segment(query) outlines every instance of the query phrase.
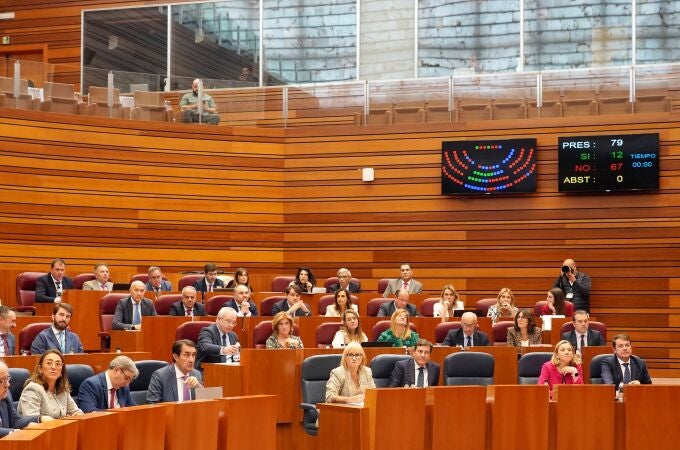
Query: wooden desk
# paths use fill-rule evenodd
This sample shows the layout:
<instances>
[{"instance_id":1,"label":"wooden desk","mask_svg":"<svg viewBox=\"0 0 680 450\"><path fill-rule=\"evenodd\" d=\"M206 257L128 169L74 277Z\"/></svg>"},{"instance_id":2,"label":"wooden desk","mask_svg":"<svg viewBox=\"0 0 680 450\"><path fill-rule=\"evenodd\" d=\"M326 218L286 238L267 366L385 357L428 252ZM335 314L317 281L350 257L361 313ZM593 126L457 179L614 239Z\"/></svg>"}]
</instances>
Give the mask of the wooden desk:
<instances>
[{"instance_id":1,"label":"wooden desk","mask_svg":"<svg viewBox=\"0 0 680 450\"><path fill-rule=\"evenodd\" d=\"M319 430L318 435L319 445L318 449L347 450L370 450L371 436L369 426L369 411L367 407L363 406L328 403L318 403L319 415Z\"/></svg>"},{"instance_id":2,"label":"wooden desk","mask_svg":"<svg viewBox=\"0 0 680 450\"><path fill-rule=\"evenodd\" d=\"M33 428L47 431L47 445L46 449L53 449L58 448L61 450L77 450L78 430L78 426L76 422L70 420L60 419L42 423L37 423L30 426Z\"/></svg>"},{"instance_id":3,"label":"wooden desk","mask_svg":"<svg viewBox=\"0 0 680 450\"><path fill-rule=\"evenodd\" d=\"M425 439L425 389L420 388L405 389L366 389L364 405L369 409L369 419L368 423L371 442L370 450L391 450L398 449L423 450Z\"/></svg>"},{"instance_id":4,"label":"wooden desk","mask_svg":"<svg viewBox=\"0 0 680 450\"><path fill-rule=\"evenodd\" d=\"M168 404L163 403L159 404L134 406L122 408L115 410L119 417L118 438L118 448L122 450L164 450L167 418L165 409Z\"/></svg>"},{"instance_id":5,"label":"wooden desk","mask_svg":"<svg viewBox=\"0 0 680 450\"><path fill-rule=\"evenodd\" d=\"M491 450L523 449L528 450L545 450L548 446L549 413L548 408L548 387L544 385L495 385L488 387L489 414L491 426L487 431L487 442L491 442ZM530 425L530 432L526 429Z\"/></svg>"},{"instance_id":6,"label":"wooden desk","mask_svg":"<svg viewBox=\"0 0 680 450\"><path fill-rule=\"evenodd\" d=\"M222 413L219 419L219 426L217 450L241 450L246 449L269 450L275 450L277 446L276 437L276 423L277 397L269 395L254 395L241 397L218 399ZM281 448L287 448L288 444L283 444Z\"/></svg>"},{"instance_id":7,"label":"wooden desk","mask_svg":"<svg viewBox=\"0 0 680 450\"><path fill-rule=\"evenodd\" d=\"M74 416L70 416L64 419L74 421L77 425L77 450L89 450L95 448L98 450L118 450L118 428L119 416L114 412L102 411L98 411L82 415Z\"/></svg>"},{"instance_id":8,"label":"wooden desk","mask_svg":"<svg viewBox=\"0 0 680 450\"><path fill-rule=\"evenodd\" d=\"M220 404L214 400L193 400L195 401L165 403L166 420L165 433L165 450L183 450L192 448L212 450L217 448L217 440L219 409Z\"/></svg>"},{"instance_id":9,"label":"wooden desk","mask_svg":"<svg viewBox=\"0 0 680 450\"><path fill-rule=\"evenodd\" d=\"M1 446L3 450L26 450L49 449L49 437L51 431L40 429L25 429L23 430L19 430L6 436L0 440Z\"/></svg>"},{"instance_id":10,"label":"wooden desk","mask_svg":"<svg viewBox=\"0 0 680 450\"><path fill-rule=\"evenodd\" d=\"M555 409L554 422L549 429L554 429L555 450L570 450L574 448L574 432L578 429L578 446L585 449L614 450L614 439L615 435L614 420L614 393L611 386L603 385L565 385L555 385L557 401L549 403Z\"/></svg>"},{"instance_id":11,"label":"wooden desk","mask_svg":"<svg viewBox=\"0 0 680 450\"><path fill-rule=\"evenodd\" d=\"M78 334L85 350L90 351L100 350L101 346L101 342L98 333L100 330L100 324L99 303L101 298L109 292L102 291L76 290L65 290L62 297L62 302L71 304L73 308L73 313L70 324L71 330Z\"/></svg>"},{"instance_id":12,"label":"wooden desk","mask_svg":"<svg viewBox=\"0 0 680 450\"><path fill-rule=\"evenodd\" d=\"M202 363L204 386L209 387L222 387L223 396L228 397L244 395L245 389L243 378L243 374L244 370L242 364L236 364Z\"/></svg>"},{"instance_id":13,"label":"wooden desk","mask_svg":"<svg viewBox=\"0 0 680 450\"><path fill-rule=\"evenodd\" d=\"M109 333L111 341L110 346L111 351L134 352L143 351L145 347L144 344L144 331L132 330L111 330Z\"/></svg>"},{"instance_id":14,"label":"wooden desk","mask_svg":"<svg viewBox=\"0 0 680 450\"><path fill-rule=\"evenodd\" d=\"M471 347L469 351L476 351L491 354L494 358L494 384L516 384L518 379L517 370L517 353L515 347L491 346L480 346L478 347Z\"/></svg>"},{"instance_id":15,"label":"wooden desk","mask_svg":"<svg viewBox=\"0 0 680 450\"><path fill-rule=\"evenodd\" d=\"M142 344L142 348L151 353L153 359L168 361L172 361L172 346L175 341L176 330L178 326L187 321L191 321L191 318L183 316L145 316L143 320L141 333L143 334ZM200 317L196 319L202 320Z\"/></svg>"},{"instance_id":16,"label":"wooden desk","mask_svg":"<svg viewBox=\"0 0 680 450\"><path fill-rule=\"evenodd\" d=\"M427 403L428 409L429 425L426 429L426 433L430 438L430 445L426 450L437 450L452 447L451 441L455 438L455 448L461 450L475 450L484 449L487 421L482 419L486 417L486 406L487 388L483 386L456 386L454 387L434 387L428 388ZM455 433L455 437L450 434L455 423L455 429L461 431Z\"/></svg>"},{"instance_id":17,"label":"wooden desk","mask_svg":"<svg viewBox=\"0 0 680 450\"><path fill-rule=\"evenodd\" d=\"M648 449L673 449L680 441L680 429L678 425L678 417L680 417L680 386L642 385L624 387L625 418L625 437L627 450Z\"/></svg>"}]
</instances>

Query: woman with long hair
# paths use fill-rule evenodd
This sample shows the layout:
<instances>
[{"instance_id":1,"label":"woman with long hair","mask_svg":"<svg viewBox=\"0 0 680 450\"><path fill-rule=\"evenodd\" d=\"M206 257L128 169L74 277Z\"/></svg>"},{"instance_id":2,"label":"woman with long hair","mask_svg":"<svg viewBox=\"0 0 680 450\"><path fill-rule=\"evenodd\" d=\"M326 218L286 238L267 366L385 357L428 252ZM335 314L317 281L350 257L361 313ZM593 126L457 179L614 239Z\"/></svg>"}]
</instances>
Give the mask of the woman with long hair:
<instances>
[{"instance_id":1,"label":"woman with long hair","mask_svg":"<svg viewBox=\"0 0 680 450\"><path fill-rule=\"evenodd\" d=\"M340 348L345 346L352 342L364 342L368 340L366 335L361 328L359 315L354 309L346 309L341 316L342 323L341 327L334 336L332 343L332 348Z\"/></svg>"}]
</instances>

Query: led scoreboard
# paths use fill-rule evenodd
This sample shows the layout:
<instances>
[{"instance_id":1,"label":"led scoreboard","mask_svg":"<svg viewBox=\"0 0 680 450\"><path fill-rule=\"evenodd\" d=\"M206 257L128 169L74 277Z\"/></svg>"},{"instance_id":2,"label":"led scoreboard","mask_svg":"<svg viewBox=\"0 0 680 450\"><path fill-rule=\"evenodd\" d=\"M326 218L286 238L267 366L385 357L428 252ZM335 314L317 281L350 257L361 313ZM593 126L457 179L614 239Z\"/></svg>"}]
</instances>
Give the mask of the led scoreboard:
<instances>
[{"instance_id":1,"label":"led scoreboard","mask_svg":"<svg viewBox=\"0 0 680 450\"><path fill-rule=\"evenodd\" d=\"M536 188L536 138L527 138L525 139L466 141L446 141L442 143L442 169L441 184L442 194L481 194L535 192Z\"/></svg>"},{"instance_id":2,"label":"led scoreboard","mask_svg":"<svg viewBox=\"0 0 680 450\"><path fill-rule=\"evenodd\" d=\"M560 192L600 192L634 190L650 190L659 188L659 134L648 134L562 137L558 138L558 186Z\"/></svg>"}]
</instances>

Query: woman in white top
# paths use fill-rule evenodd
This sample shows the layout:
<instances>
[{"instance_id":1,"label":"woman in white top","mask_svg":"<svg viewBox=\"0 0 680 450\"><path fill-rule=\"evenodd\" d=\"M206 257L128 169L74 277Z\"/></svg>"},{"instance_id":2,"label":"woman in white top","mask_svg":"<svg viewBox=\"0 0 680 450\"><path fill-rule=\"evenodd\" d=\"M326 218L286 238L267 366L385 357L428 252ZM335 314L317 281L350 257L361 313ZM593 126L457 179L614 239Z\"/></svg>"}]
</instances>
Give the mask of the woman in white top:
<instances>
[{"instance_id":1,"label":"woman in white top","mask_svg":"<svg viewBox=\"0 0 680 450\"><path fill-rule=\"evenodd\" d=\"M325 317L341 317L343 312L348 309L352 309L358 313L358 305L353 305L351 300L351 296L347 289L342 289L342 288L335 292L335 297L334 304L327 306Z\"/></svg>"},{"instance_id":2,"label":"woman in white top","mask_svg":"<svg viewBox=\"0 0 680 450\"><path fill-rule=\"evenodd\" d=\"M515 305L514 300L514 296L512 292L509 288L502 288L499 292L497 298L497 303L489 307L487 314L487 317L491 317L493 324L497 322L500 317L512 317L514 318L518 311L518 309Z\"/></svg>"},{"instance_id":3,"label":"woman in white top","mask_svg":"<svg viewBox=\"0 0 680 450\"><path fill-rule=\"evenodd\" d=\"M464 309L464 303L459 298L459 296L455 288L451 283L444 286L442 291L440 301L433 306L433 317L441 317L445 320L454 316L454 310L460 310Z\"/></svg>"},{"instance_id":4,"label":"woman in white top","mask_svg":"<svg viewBox=\"0 0 680 450\"><path fill-rule=\"evenodd\" d=\"M345 346L352 342L364 342L368 340L366 334L361 329L359 315L354 309L348 309L341 315L342 324L341 328L336 333L331 344L333 348L340 348Z\"/></svg>"}]
</instances>

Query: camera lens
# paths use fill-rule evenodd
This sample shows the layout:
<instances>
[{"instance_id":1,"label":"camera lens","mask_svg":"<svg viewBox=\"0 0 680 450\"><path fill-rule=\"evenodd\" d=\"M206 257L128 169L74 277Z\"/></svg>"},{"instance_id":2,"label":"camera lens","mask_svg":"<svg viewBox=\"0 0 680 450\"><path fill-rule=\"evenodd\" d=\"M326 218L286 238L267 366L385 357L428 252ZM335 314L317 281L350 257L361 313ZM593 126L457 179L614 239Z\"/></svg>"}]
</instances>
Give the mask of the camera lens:
<instances>
[{"instance_id":1,"label":"camera lens","mask_svg":"<svg viewBox=\"0 0 680 450\"><path fill-rule=\"evenodd\" d=\"M562 272L565 274L569 273L571 270L569 266L565 265L562 268Z\"/></svg>"}]
</instances>

